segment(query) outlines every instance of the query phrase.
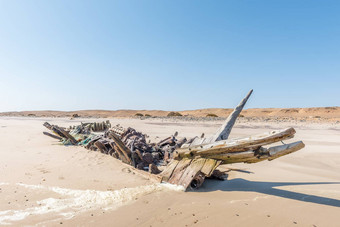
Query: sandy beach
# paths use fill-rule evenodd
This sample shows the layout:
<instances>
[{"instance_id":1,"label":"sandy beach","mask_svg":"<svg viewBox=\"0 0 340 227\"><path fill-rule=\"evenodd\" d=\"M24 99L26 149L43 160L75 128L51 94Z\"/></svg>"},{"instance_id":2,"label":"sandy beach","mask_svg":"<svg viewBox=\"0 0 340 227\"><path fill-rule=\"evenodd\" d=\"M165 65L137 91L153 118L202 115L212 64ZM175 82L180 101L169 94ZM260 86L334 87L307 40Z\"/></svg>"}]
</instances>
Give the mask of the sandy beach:
<instances>
[{"instance_id":1,"label":"sandy beach","mask_svg":"<svg viewBox=\"0 0 340 227\"><path fill-rule=\"evenodd\" d=\"M60 0L54 1L0 0L0 226L158 227L340 227L340 44L340 1L189 1Z\"/></svg>"},{"instance_id":2,"label":"sandy beach","mask_svg":"<svg viewBox=\"0 0 340 227\"><path fill-rule=\"evenodd\" d=\"M243 164L225 165L220 168L229 171L227 181L207 180L199 190L183 192L180 187L166 184L157 184L131 171L131 167L107 155L87 150L81 147L59 145L56 141L42 134L44 128L42 124L46 121L63 126L75 125L82 122L99 120L103 119L36 118L18 117L0 117L0 124L0 202L0 225L21 226L89 226L93 225L100 226L340 226L340 126L334 123L278 122L237 122L230 137L244 136L292 126L297 130L295 140L303 140L306 146L303 150L272 161L266 161L254 164ZM131 126L149 135L153 142L179 131L179 136L192 137L204 133L210 136L219 126L222 121L191 121L159 119L123 119L111 118L111 124L120 124L125 127Z\"/></svg>"}]
</instances>

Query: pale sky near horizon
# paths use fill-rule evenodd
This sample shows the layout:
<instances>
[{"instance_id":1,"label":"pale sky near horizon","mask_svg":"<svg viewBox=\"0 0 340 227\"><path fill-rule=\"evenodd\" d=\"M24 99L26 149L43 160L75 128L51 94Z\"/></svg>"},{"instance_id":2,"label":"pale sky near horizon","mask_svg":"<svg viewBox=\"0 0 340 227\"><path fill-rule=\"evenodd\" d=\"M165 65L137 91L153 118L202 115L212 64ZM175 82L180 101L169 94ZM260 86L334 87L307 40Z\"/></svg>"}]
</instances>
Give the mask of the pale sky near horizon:
<instances>
[{"instance_id":1,"label":"pale sky near horizon","mask_svg":"<svg viewBox=\"0 0 340 227\"><path fill-rule=\"evenodd\" d=\"M340 106L340 1L290 0L270 0L180 1L139 0L103 1L21 0L0 0L0 111L38 110L129 109L149 109L178 110L208 108L230 108L235 106L251 88L255 90L246 108Z\"/></svg>"}]
</instances>

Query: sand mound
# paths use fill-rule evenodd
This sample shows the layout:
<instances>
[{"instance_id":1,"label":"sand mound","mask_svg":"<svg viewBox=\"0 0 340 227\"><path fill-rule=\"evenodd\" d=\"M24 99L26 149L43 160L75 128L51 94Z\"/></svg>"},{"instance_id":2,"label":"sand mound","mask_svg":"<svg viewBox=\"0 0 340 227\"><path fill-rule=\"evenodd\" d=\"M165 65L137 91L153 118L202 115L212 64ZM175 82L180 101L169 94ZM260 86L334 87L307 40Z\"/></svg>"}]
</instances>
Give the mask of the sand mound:
<instances>
[{"instance_id":1,"label":"sand mound","mask_svg":"<svg viewBox=\"0 0 340 227\"><path fill-rule=\"evenodd\" d=\"M149 115L153 117L165 117L172 111L152 110L81 110L79 111L32 111L10 112L6 112L0 113L0 116L8 116L47 117L71 117L77 114L79 117L105 118L120 117L124 118L129 117L135 117L137 113L144 115ZM244 117L282 117L305 118L322 118L327 119L336 118L340 118L340 107L317 107L313 108L260 108L246 109L241 112ZM182 111L178 111L182 116L197 117L205 117L209 114L213 114L219 117L227 117L231 113L232 109L214 108L207 109L189 110Z\"/></svg>"}]
</instances>

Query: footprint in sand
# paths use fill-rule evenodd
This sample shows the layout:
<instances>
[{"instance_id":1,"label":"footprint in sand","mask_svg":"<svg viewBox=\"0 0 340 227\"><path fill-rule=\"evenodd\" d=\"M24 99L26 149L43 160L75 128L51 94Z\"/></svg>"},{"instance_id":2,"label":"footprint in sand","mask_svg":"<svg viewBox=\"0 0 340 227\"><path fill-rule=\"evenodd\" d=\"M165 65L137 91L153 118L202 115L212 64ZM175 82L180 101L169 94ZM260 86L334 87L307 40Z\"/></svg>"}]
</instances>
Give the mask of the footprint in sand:
<instances>
[{"instance_id":1,"label":"footprint in sand","mask_svg":"<svg viewBox=\"0 0 340 227\"><path fill-rule=\"evenodd\" d=\"M50 171L45 169L40 169L40 172L44 174L49 173L50 173Z\"/></svg>"},{"instance_id":2,"label":"footprint in sand","mask_svg":"<svg viewBox=\"0 0 340 227\"><path fill-rule=\"evenodd\" d=\"M131 169L126 167L124 168L122 168L121 171L125 173L131 173Z\"/></svg>"}]
</instances>

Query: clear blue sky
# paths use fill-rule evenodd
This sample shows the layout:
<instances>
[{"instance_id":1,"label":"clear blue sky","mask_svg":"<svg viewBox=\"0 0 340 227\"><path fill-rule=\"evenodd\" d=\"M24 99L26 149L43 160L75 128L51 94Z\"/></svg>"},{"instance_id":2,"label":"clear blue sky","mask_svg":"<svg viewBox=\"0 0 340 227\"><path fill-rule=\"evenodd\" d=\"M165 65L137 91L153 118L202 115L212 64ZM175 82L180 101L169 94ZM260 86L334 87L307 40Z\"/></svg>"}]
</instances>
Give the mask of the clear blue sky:
<instances>
[{"instance_id":1,"label":"clear blue sky","mask_svg":"<svg viewBox=\"0 0 340 227\"><path fill-rule=\"evenodd\" d=\"M179 110L218 107L225 108L234 107L245 94L253 87L254 92L246 108L263 107L295 107L340 106L340 1L290 0L280 0L180 1L144 1L140 0L104 1L66 1L0 0L0 111L29 110L134 109L152 109Z\"/></svg>"}]
</instances>

